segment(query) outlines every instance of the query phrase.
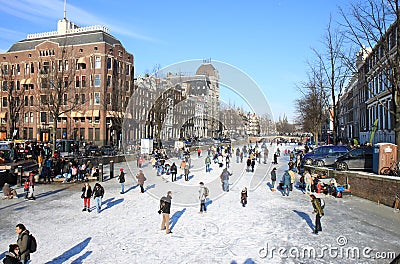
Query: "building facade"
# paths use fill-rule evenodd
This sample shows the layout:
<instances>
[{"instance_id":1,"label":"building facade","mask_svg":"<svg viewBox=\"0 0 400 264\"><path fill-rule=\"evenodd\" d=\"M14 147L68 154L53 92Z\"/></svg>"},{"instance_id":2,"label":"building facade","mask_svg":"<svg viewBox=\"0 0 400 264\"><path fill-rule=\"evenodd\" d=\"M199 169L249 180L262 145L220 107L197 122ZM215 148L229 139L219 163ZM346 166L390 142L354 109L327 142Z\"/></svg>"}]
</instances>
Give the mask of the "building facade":
<instances>
[{"instance_id":1,"label":"building facade","mask_svg":"<svg viewBox=\"0 0 400 264\"><path fill-rule=\"evenodd\" d=\"M0 113L1 123L0 132L1 138L18 138L43 141L51 141L54 130L56 139L70 139L91 141L98 145L109 144L118 144L121 138L122 124L126 107L134 87L134 58L132 54L126 51L120 41L111 35L106 27L100 26L79 27L68 20L65 18L58 21L57 31L29 34L26 39L14 43L8 51L0 55L2 89L0 93L1 100Z\"/></svg>"}]
</instances>

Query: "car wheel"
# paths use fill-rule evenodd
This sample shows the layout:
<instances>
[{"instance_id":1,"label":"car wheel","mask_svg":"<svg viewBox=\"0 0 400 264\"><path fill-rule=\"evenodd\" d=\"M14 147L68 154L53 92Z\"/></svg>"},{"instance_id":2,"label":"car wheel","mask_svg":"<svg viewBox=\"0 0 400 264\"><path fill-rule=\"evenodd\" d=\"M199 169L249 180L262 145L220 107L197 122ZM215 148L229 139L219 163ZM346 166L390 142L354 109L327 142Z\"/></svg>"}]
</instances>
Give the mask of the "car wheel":
<instances>
[{"instance_id":1,"label":"car wheel","mask_svg":"<svg viewBox=\"0 0 400 264\"><path fill-rule=\"evenodd\" d=\"M336 169L343 171L347 171L348 169L348 165L344 162L339 162L336 167L338 168Z\"/></svg>"},{"instance_id":2,"label":"car wheel","mask_svg":"<svg viewBox=\"0 0 400 264\"><path fill-rule=\"evenodd\" d=\"M325 165L324 162L325 161L319 160L317 162L316 160L316 165L319 167L323 167Z\"/></svg>"},{"instance_id":3,"label":"car wheel","mask_svg":"<svg viewBox=\"0 0 400 264\"><path fill-rule=\"evenodd\" d=\"M312 165L312 161L313 163L312 159L306 159L305 164L308 165Z\"/></svg>"}]
</instances>

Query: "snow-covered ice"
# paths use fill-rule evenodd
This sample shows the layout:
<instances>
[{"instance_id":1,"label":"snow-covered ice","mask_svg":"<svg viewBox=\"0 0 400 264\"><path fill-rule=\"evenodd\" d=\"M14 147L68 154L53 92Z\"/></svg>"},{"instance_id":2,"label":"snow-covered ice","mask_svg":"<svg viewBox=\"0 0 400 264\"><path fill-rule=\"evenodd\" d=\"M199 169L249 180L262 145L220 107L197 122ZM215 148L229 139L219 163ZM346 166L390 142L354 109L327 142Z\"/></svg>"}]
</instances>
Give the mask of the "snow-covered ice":
<instances>
[{"instance_id":1,"label":"snow-covered ice","mask_svg":"<svg viewBox=\"0 0 400 264\"><path fill-rule=\"evenodd\" d=\"M18 199L0 201L0 260L10 244L16 242L17 236L14 230L17 223L23 223L38 240L38 251L30 256L33 264L41 263L390 263L389 259L379 259L375 257L400 253L400 215L391 208L356 197L346 197L339 199L324 196L325 204L325 215L322 219L323 232L318 235L312 234L314 216L309 197L296 189L287 197L282 196L279 191L271 192L267 185L270 177L271 159L265 164L257 164L255 173L245 172L243 163L237 165L235 157L231 159L232 178L229 192L222 193L219 178L221 170L213 163L211 173L205 174L204 155L200 158L193 152L190 182L184 182L183 178L172 184L169 176L156 176L156 171L149 165L142 168L148 180L145 184L147 191L142 195L133 177L137 171L136 164L115 163L115 174L123 166L128 173L125 185L126 194L120 194L120 186L115 177L104 182L105 194L102 211L82 212L81 184L65 184L37 185L35 191L37 199L33 201ZM168 189L173 191L171 214L172 235L160 230L161 217L158 213L159 199ZM199 214L198 185L203 180L210 189L207 214ZM288 163L288 156L279 157L277 175L279 180ZM240 193L244 185L248 187L248 204L244 209L240 203ZM269 146L271 154L274 146ZM355 258L358 251L361 257ZM22 195L20 187L17 192Z\"/></svg>"}]
</instances>

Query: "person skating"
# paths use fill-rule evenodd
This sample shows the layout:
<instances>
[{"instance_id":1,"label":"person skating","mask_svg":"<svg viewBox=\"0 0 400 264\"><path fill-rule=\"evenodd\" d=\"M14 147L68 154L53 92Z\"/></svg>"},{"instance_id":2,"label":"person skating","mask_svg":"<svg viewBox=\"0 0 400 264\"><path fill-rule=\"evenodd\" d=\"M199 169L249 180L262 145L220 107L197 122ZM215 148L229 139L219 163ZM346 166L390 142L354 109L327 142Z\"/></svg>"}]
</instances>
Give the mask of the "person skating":
<instances>
[{"instance_id":1,"label":"person skating","mask_svg":"<svg viewBox=\"0 0 400 264\"><path fill-rule=\"evenodd\" d=\"M161 198L160 201L160 207L158 213L163 215L162 216L161 230L165 230L166 232L166 234L168 234L172 233L170 229L169 230L170 220L170 211L171 207L172 191L168 191L167 195Z\"/></svg>"},{"instance_id":2,"label":"person skating","mask_svg":"<svg viewBox=\"0 0 400 264\"><path fill-rule=\"evenodd\" d=\"M200 208L200 212L198 213L202 213L207 211L206 204L205 206L206 199L209 194L208 188L206 187L205 186L203 182L200 182L199 185L200 186L199 191Z\"/></svg>"},{"instance_id":3,"label":"person skating","mask_svg":"<svg viewBox=\"0 0 400 264\"><path fill-rule=\"evenodd\" d=\"M247 203L247 197L248 197L247 193L247 189L245 186L241 192L241 202L243 207L245 207Z\"/></svg>"},{"instance_id":4,"label":"person skating","mask_svg":"<svg viewBox=\"0 0 400 264\"><path fill-rule=\"evenodd\" d=\"M144 174L142 169L141 168L136 176L138 183L141 189L141 193L144 193L144 182L147 180Z\"/></svg>"},{"instance_id":5,"label":"person skating","mask_svg":"<svg viewBox=\"0 0 400 264\"><path fill-rule=\"evenodd\" d=\"M189 172L190 174L189 167L190 167L188 162L187 164L186 162L184 169L184 173L185 181L189 181Z\"/></svg>"},{"instance_id":6,"label":"person skating","mask_svg":"<svg viewBox=\"0 0 400 264\"><path fill-rule=\"evenodd\" d=\"M228 192L229 192L229 177L233 174L231 173L226 169L228 168L224 168L220 176L220 177L222 184L223 191Z\"/></svg>"},{"instance_id":7,"label":"person skating","mask_svg":"<svg viewBox=\"0 0 400 264\"><path fill-rule=\"evenodd\" d=\"M125 177L125 173L123 168L120 168L120 174L118 178L118 180L121 186L121 190L120 194L124 194L124 189Z\"/></svg>"},{"instance_id":8,"label":"person skating","mask_svg":"<svg viewBox=\"0 0 400 264\"><path fill-rule=\"evenodd\" d=\"M171 182L172 182L176 181L177 169L177 165L176 167L175 161L171 166L170 170L171 174Z\"/></svg>"},{"instance_id":9,"label":"person skating","mask_svg":"<svg viewBox=\"0 0 400 264\"><path fill-rule=\"evenodd\" d=\"M100 213L102 204L102 199L104 195L104 188L98 183L96 183L93 190L93 196L95 201L96 207L97 212Z\"/></svg>"},{"instance_id":10,"label":"person skating","mask_svg":"<svg viewBox=\"0 0 400 264\"><path fill-rule=\"evenodd\" d=\"M271 191L275 191L276 174L276 168L273 168L271 172Z\"/></svg>"},{"instance_id":11,"label":"person skating","mask_svg":"<svg viewBox=\"0 0 400 264\"><path fill-rule=\"evenodd\" d=\"M35 184L34 173L32 172L30 172L28 180L29 186L28 196L28 200L35 200L34 193L34 182Z\"/></svg>"},{"instance_id":12,"label":"person skating","mask_svg":"<svg viewBox=\"0 0 400 264\"><path fill-rule=\"evenodd\" d=\"M3 264L20 264L19 250L19 246L16 244L10 244L9 247L9 251L5 254L5 258L3 260Z\"/></svg>"},{"instance_id":13,"label":"person skating","mask_svg":"<svg viewBox=\"0 0 400 264\"><path fill-rule=\"evenodd\" d=\"M305 190L305 191L307 194L311 193L312 178L311 174L309 170L306 170L304 173L304 181L306 185Z\"/></svg>"},{"instance_id":14,"label":"person skating","mask_svg":"<svg viewBox=\"0 0 400 264\"><path fill-rule=\"evenodd\" d=\"M211 171L210 170L211 159L209 155L207 155L206 159L205 157L206 172L206 173Z\"/></svg>"},{"instance_id":15,"label":"person skating","mask_svg":"<svg viewBox=\"0 0 400 264\"><path fill-rule=\"evenodd\" d=\"M18 235L17 244L19 248L20 259L20 263L25 264L30 260L30 256L29 237L30 232L29 232L23 224L19 223L18 225L17 223L15 230Z\"/></svg>"},{"instance_id":16,"label":"person skating","mask_svg":"<svg viewBox=\"0 0 400 264\"><path fill-rule=\"evenodd\" d=\"M277 159L278 155L275 151L273 158L274 159L273 164L278 164Z\"/></svg>"},{"instance_id":17,"label":"person skating","mask_svg":"<svg viewBox=\"0 0 400 264\"><path fill-rule=\"evenodd\" d=\"M282 178L283 186L282 185L283 191L282 193L284 197L284 195L290 196L289 195L290 191L291 177L287 170L286 170Z\"/></svg>"},{"instance_id":18,"label":"person skating","mask_svg":"<svg viewBox=\"0 0 400 264\"><path fill-rule=\"evenodd\" d=\"M90 200L92 196L92 190L90 184L89 186L89 182L86 181L83 186L81 190L82 191L81 198L83 199L84 203L84 209L83 207L82 211L86 211L91 212L90 205Z\"/></svg>"},{"instance_id":19,"label":"person skating","mask_svg":"<svg viewBox=\"0 0 400 264\"><path fill-rule=\"evenodd\" d=\"M314 234L318 234L318 232L322 231L322 228L320 220L324 213L323 209L321 205L321 199L316 197L315 195L311 194L310 197L312 205L314 210L313 213L317 214L316 215L315 221L315 225Z\"/></svg>"}]
</instances>

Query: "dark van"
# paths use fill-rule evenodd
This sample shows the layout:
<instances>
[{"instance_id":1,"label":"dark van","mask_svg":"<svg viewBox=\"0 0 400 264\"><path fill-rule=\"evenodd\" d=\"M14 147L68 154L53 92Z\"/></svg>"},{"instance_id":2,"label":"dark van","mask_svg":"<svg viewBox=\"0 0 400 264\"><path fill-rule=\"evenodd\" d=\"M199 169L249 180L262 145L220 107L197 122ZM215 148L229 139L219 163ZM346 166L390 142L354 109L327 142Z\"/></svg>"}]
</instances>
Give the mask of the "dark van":
<instances>
[{"instance_id":1,"label":"dark van","mask_svg":"<svg viewBox=\"0 0 400 264\"><path fill-rule=\"evenodd\" d=\"M305 154L302 160L303 165L304 164L309 165L313 164L314 160L319 160L319 159L327 157L333 154L339 152L346 153L350 150L347 146L343 145L335 146L337 145L327 145L325 146L321 146L317 148L316 148L311 152Z\"/></svg>"},{"instance_id":2,"label":"dark van","mask_svg":"<svg viewBox=\"0 0 400 264\"><path fill-rule=\"evenodd\" d=\"M337 158L335 162L335 168L338 170L359 170L372 171L373 161L372 163L373 155L373 147L371 146L362 146L354 149L350 151L344 155Z\"/></svg>"}]
</instances>

